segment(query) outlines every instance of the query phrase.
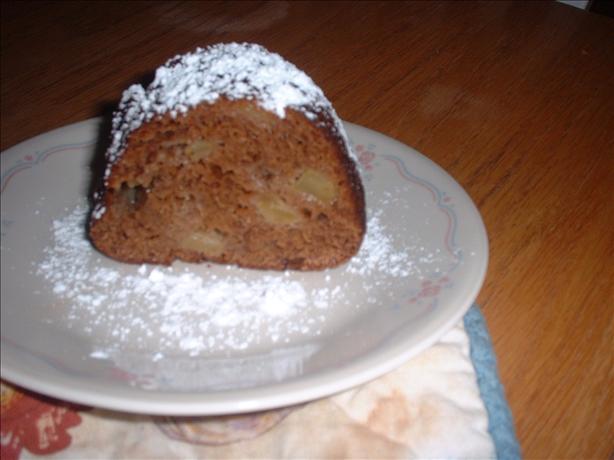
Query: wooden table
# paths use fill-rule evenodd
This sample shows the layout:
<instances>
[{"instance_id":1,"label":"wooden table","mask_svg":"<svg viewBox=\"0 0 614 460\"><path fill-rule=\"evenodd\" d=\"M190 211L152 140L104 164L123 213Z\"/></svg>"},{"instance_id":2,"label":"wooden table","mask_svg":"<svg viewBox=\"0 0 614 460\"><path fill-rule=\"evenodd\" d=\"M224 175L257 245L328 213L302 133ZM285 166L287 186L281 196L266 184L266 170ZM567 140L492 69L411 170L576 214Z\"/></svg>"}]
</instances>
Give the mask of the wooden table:
<instances>
[{"instance_id":1,"label":"wooden table","mask_svg":"<svg viewBox=\"0 0 614 460\"><path fill-rule=\"evenodd\" d=\"M605 458L614 454L613 400L614 274L614 20L553 2L409 3L100 3L2 3L2 150L45 131L101 114L108 114L128 84L146 79L153 69L174 54L219 41L256 41L288 58L318 81L344 119L372 128L418 149L450 172L474 199L484 218L491 244L491 260L486 282L478 298L489 325L525 457Z\"/></svg>"}]
</instances>

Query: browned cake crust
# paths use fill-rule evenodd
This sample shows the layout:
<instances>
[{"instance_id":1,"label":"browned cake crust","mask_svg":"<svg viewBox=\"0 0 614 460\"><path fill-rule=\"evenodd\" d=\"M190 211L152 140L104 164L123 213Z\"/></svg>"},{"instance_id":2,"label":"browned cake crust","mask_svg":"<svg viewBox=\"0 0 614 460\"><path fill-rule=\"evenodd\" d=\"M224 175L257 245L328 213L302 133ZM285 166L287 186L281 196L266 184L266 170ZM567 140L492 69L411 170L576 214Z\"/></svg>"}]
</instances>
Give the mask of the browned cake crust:
<instances>
[{"instance_id":1,"label":"browned cake crust","mask_svg":"<svg viewBox=\"0 0 614 460\"><path fill-rule=\"evenodd\" d=\"M97 195L98 202L89 229L91 240L100 251L122 262L169 264L176 260L192 262L208 261L233 264L249 268L316 270L337 266L352 257L358 250L365 232L365 211L364 192L356 166L348 154L345 141L335 128L334 121L326 111L319 111L316 120L311 120L301 111L288 108L283 118L261 107L253 100L230 100L222 96L212 103L204 101L179 116L168 113L157 116L128 134L121 157L110 163L103 191Z\"/></svg>"}]
</instances>

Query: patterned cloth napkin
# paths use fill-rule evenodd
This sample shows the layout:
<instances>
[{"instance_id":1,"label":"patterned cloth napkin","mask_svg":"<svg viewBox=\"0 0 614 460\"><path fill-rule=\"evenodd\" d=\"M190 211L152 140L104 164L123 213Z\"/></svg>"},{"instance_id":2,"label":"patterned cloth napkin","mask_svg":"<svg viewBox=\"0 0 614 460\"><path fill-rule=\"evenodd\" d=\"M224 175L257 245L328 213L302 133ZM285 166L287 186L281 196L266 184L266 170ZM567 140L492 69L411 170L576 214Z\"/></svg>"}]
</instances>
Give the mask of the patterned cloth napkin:
<instances>
[{"instance_id":1,"label":"patterned cloth napkin","mask_svg":"<svg viewBox=\"0 0 614 460\"><path fill-rule=\"evenodd\" d=\"M128 458L132 459L217 458L521 458L511 418L497 374L489 336L479 310L474 306L460 323L434 345L399 368L369 383L334 396L298 406L252 414L221 417L157 417L119 413L77 406L53 400L18 389L2 382L2 418L1 437L2 459L31 458L46 454L54 458Z\"/></svg>"}]
</instances>

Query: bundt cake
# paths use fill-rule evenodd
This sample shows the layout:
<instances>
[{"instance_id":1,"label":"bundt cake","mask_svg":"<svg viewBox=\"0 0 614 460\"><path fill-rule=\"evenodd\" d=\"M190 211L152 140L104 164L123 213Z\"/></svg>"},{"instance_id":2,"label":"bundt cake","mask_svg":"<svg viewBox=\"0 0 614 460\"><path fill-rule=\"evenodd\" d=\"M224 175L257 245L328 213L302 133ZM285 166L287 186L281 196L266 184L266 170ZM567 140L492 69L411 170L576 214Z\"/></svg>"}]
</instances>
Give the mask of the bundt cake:
<instances>
[{"instance_id":1,"label":"bundt cake","mask_svg":"<svg viewBox=\"0 0 614 460\"><path fill-rule=\"evenodd\" d=\"M323 93L307 75L279 56L258 45L233 43L216 45L173 58L157 70L153 81L146 90L139 84L127 89L113 118L111 144L106 154L107 163L102 186L95 194L89 229L90 240L103 253L122 262L168 264L176 260L191 262L209 261L251 268L316 270L337 266L352 257L358 250L365 232L364 191L344 129L332 106Z\"/></svg>"}]
</instances>

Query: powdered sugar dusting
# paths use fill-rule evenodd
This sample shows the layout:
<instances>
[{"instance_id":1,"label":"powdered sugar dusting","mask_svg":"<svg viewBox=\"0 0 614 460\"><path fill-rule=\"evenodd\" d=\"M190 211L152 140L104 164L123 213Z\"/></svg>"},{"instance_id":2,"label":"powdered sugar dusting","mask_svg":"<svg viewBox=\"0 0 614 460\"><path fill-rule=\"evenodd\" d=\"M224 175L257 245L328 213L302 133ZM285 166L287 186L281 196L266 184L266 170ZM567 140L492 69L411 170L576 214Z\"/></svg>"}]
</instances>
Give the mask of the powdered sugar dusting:
<instances>
[{"instance_id":1,"label":"powdered sugar dusting","mask_svg":"<svg viewBox=\"0 0 614 460\"><path fill-rule=\"evenodd\" d=\"M229 350L243 350L266 343L289 343L297 337L312 337L322 334L335 309L355 310L363 304L376 304L380 299L371 291L385 279L403 278L419 270L412 261L411 254L394 248L393 239L388 235L379 211L369 218L367 234L360 252L345 267L316 274L265 272L220 266L202 274L189 265L164 267L146 265L134 266L111 262L93 250L84 233L87 211L85 206L77 206L72 212L52 223L52 243L44 249L45 256L35 272L48 281L55 296L69 305L66 320L68 327L79 327L84 333L103 338L103 348L96 351L96 356L108 355L108 350L127 345L157 350L161 353L181 351L193 356L201 353ZM359 289L348 289L350 285L359 285Z\"/></svg>"},{"instance_id":2,"label":"powdered sugar dusting","mask_svg":"<svg viewBox=\"0 0 614 460\"><path fill-rule=\"evenodd\" d=\"M45 249L46 256L36 271L51 282L54 294L72 303L68 321L81 324L87 333L102 325L111 331L109 339L119 342L142 342L154 335L160 337L159 348L164 349L176 348L196 354L205 349L244 349L257 339L258 331L264 325L273 336L282 336L282 330L290 329L294 332L319 334L316 322L286 324L287 320L295 316L298 309L306 306L311 298L301 284L280 276L265 276L249 281L236 276L227 276L221 279L214 275L206 279L187 270L143 265L129 273L122 273L120 263L116 269L97 265L99 255L95 253L83 233L86 211L84 207L79 207L66 217L53 222L54 245ZM330 297L331 292L324 291L324 297Z\"/></svg>"},{"instance_id":3,"label":"powdered sugar dusting","mask_svg":"<svg viewBox=\"0 0 614 460\"><path fill-rule=\"evenodd\" d=\"M352 152L343 126L332 106L321 90L310 77L277 54L271 53L261 46L254 44L229 43L214 45L204 49L198 48L193 52L174 57L156 71L154 80L146 90L140 85L132 85L123 93L118 112L114 115L112 142L107 154L110 165L114 163L122 153L130 133L154 117L168 113L175 117L186 112L192 107L204 102L212 103L222 96L232 100L241 99L255 100L261 107L284 119L287 107L302 111L310 120L316 120L321 112L327 114L333 121L333 128L345 143L348 152Z\"/></svg>"},{"instance_id":4,"label":"powdered sugar dusting","mask_svg":"<svg viewBox=\"0 0 614 460\"><path fill-rule=\"evenodd\" d=\"M385 227L381 221L382 211L380 210L371 215L368 225L368 231L365 236L361 249L357 255L351 260L347 268L348 273L358 274L364 277L376 273L385 273L389 276L394 277L407 277L414 271L414 261L408 252L400 251L393 246L392 239L386 232Z\"/></svg>"}]
</instances>

